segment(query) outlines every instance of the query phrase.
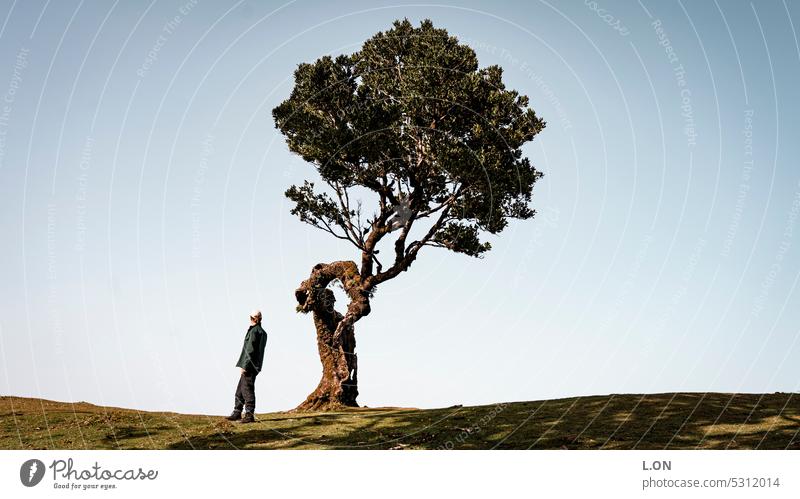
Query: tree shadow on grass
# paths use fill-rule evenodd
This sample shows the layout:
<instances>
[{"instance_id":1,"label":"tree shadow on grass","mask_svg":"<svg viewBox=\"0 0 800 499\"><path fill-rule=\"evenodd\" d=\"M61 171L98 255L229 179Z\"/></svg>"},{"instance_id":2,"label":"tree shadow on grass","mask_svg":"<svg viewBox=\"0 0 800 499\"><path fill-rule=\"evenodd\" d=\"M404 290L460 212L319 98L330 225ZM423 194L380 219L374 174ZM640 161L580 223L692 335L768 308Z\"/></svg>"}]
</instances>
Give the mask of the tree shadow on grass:
<instances>
[{"instance_id":1,"label":"tree shadow on grass","mask_svg":"<svg viewBox=\"0 0 800 499\"><path fill-rule=\"evenodd\" d=\"M287 415L266 415L266 419L247 426L230 425L218 432L192 436L166 445L171 449L325 448L336 449L671 449L800 449L800 398L795 394L734 394L668 393L664 394L599 396L555 400L429 410L383 410Z\"/></svg>"},{"instance_id":2,"label":"tree shadow on grass","mask_svg":"<svg viewBox=\"0 0 800 499\"><path fill-rule=\"evenodd\" d=\"M360 411L333 413L294 414L276 418L264 419L257 418L257 422L248 425L217 423L218 431L202 435L193 436L167 445L168 449L236 449L259 448L297 449L306 448L367 449L387 449L395 446L400 439L414 432L414 420L390 411L366 414Z\"/></svg>"},{"instance_id":3,"label":"tree shadow on grass","mask_svg":"<svg viewBox=\"0 0 800 499\"><path fill-rule=\"evenodd\" d=\"M534 415L529 421L519 426L499 444L500 448L555 448L584 449L800 449L798 416L800 412L800 398L795 394L757 394L693 393L666 394L618 395L601 397L589 405L573 398L571 403L543 405L538 418Z\"/></svg>"},{"instance_id":4,"label":"tree shadow on grass","mask_svg":"<svg viewBox=\"0 0 800 499\"><path fill-rule=\"evenodd\" d=\"M127 440L150 438L155 437L165 432L174 431L174 427L165 425L151 426L146 425L134 426L116 426L103 436L103 442L113 446L119 446Z\"/></svg>"},{"instance_id":5,"label":"tree shadow on grass","mask_svg":"<svg viewBox=\"0 0 800 499\"><path fill-rule=\"evenodd\" d=\"M290 449L623 449L800 449L800 394L665 393L640 395L622 394L427 410L401 409L357 409L333 413L276 413L259 415L256 423L248 425L233 424L221 417L144 412L67 404L44 401L46 413L42 413L42 401L14 399L2 399L0 406L0 447L26 449L252 449L265 448Z\"/></svg>"}]
</instances>

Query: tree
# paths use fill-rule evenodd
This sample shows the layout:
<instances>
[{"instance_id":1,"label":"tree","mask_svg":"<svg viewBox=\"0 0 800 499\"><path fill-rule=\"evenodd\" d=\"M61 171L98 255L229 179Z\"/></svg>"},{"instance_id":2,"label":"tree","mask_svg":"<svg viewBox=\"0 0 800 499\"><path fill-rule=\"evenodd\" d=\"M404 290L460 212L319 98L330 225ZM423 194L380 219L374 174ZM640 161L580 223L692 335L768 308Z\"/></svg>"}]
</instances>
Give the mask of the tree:
<instances>
[{"instance_id":1,"label":"tree","mask_svg":"<svg viewBox=\"0 0 800 499\"><path fill-rule=\"evenodd\" d=\"M533 185L542 175L520 151L546 125L528 105L528 98L504 87L501 67L494 65L479 70L475 51L426 19L416 29L406 18L366 41L359 52L300 64L294 73L294 87L289 97L271 111L277 127L285 136L289 149L314 166L325 190L306 180L302 186L292 186L284 193L295 204L291 212L303 221L353 245L360 253L360 264L350 259L317 264L295 292L299 312L312 313L323 371L320 383L296 410L328 410L357 405L357 362L354 324L368 314L377 287L409 269L423 247L437 247L479 258L492 247L480 236L500 233L511 219L531 219L535 213L530 205ZM333 284L342 286L349 300L345 313L334 310ZM374 211L367 212L365 203L373 203Z\"/></svg>"}]
</instances>

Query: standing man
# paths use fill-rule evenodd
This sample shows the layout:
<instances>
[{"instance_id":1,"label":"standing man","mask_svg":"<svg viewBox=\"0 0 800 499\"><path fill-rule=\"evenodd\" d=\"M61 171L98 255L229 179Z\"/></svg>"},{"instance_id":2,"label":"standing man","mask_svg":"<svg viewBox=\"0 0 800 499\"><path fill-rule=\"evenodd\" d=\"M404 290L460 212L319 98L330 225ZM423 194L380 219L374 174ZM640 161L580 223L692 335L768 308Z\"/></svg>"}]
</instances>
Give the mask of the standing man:
<instances>
[{"instance_id":1,"label":"standing man","mask_svg":"<svg viewBox=\"0 0 800 499\"><path fill-rule=\"evenodd\" d=\"M261 326L262 314L260 310L253 310L250 315L250 326L246 333L242 350L236 366L240 368L241 373L235 395L235 406L231 415L226 418L232 422L240 419L242 423L254 423L255 397L254 383L257 375L261 369L267 338L267 334ZM245 412L242 418L242 411L243 407Z\"/></svg>"}]
</instances>

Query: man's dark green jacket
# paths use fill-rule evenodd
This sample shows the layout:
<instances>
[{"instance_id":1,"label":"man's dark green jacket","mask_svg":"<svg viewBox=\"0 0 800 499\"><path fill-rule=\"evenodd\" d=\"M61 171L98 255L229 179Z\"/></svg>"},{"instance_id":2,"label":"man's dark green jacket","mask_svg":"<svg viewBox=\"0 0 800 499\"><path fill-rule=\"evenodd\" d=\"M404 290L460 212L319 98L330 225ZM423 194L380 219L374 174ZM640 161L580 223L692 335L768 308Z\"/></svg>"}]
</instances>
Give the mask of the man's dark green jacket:
<instances>
[{"instance_id":1,"label":"man's dark green jacket","mask_svg":"<svg viewBox=\"0 0 800 499\"><path fill-rule=\"evenodd\" d=\"M267 341L267 334L259 323L250 327L245 335L244 344L238 361L236 366L250 371L260 372L262 365L265 348Z\"/></svg>"}]
</instances>

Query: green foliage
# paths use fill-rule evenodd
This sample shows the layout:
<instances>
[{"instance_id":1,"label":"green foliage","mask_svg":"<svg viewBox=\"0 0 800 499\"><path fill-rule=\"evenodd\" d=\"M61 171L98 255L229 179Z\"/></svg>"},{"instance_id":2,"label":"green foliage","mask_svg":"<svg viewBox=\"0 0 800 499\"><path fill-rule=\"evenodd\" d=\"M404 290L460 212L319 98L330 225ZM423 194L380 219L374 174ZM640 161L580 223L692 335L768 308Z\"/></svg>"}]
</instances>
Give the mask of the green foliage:
<instances>
[{"instance_id":1,"label":"green foliage","mask_svg":"<svg viewBox=\"0 0 800 499\"><path fill-rule=\"evenodd\" d=\"M437 232L434 237L434 241L443 247L458 252L477 257L492 248L489 242L481 243L478 236L478 228L473 225L468 225L456 222L451 222Z\"/></svg>"},{"instance_id":2,"label":"green foliage","mask_svg":"<svg viewBox=\"0 0 800 499\"><path fill-rule=\"evenodd\" d=\"M292 214L296 215L304 222L314 225L321 224L328 227L333 225L342 226L344 223L343 215L335 201L333 201L326 193L314 194L314 184L310 182L305 181L303 186L291 186L285 193L286 197L295 202L295 207L291 211Z\"/></svg>"},{"instance_id":3,"label":"green foliage","mask_svg":"<svg viewBox=\"0 0 800 499\"><path fill-rule=\"evenodd\" d=\"M528 105L528 98L504 87L501 67L495 65L480 69L475 52L442 29L435 28L429 19L416 28L407 20L395 21L391 30L377 33L352 55L325 56L310 64L300 64L294 74L295 84L290 97L272 110L276 125L285 136L289 149L314 165L323 181L337 193L337 199L313 192L313 184L290 188L285 194L297 205L292 212L311 225L342 227L336 236L349 239L364 251L373 251L365 242L367 234L380 230L402 199L410 200L410 215L402 219L406 232L417 219L432 217L434 228L430 235L406 247L415 251L424 245L437 246L477 257L491 248L479 240L482 232L497 234L507 226L509 218L528 219L536 214L530 206L533 185L542 175L522 154L521 147L543 129L545 124ZM363 228L357 212L348 205L347 190L358 185L377 192L381 200L374 217ZM398 262L404 254L398 251Z\"/></svg>"}]
</instances>

